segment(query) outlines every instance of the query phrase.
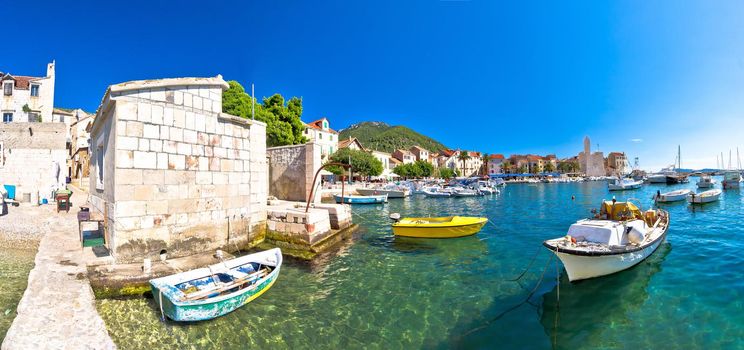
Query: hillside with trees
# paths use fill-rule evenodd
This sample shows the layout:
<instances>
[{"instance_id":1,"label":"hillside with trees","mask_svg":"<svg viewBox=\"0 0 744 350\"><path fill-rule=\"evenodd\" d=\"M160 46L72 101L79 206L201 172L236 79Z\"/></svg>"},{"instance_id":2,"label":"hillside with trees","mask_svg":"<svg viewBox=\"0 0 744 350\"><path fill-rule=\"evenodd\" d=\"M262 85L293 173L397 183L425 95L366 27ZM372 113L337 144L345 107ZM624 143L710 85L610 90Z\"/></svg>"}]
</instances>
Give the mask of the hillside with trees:
<instances>
[{"instance_id":1,"label":"hillside with trees","mask_svg":"<svg viewBox=\"0 0 744 350\"><path fill-rule=\"evenodd\" d=\"M382 122L363 122L352 125L340 131L339 139L342 140L351 137L357 138L367 149L383 151L390 153L397 149L408 149L413 146L420 146L432 152L437 152L447 149L445 145L431 138L421 134L405 126L391 126Z\"/></svg>"}]
</instances>

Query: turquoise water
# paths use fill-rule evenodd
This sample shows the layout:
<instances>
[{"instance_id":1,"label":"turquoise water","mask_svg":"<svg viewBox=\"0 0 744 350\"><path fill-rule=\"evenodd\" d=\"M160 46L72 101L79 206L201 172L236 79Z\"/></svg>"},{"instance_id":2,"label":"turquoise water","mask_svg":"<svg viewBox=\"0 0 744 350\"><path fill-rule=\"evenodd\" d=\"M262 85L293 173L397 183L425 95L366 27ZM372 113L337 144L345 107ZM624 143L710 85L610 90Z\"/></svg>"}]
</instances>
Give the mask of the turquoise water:
<instances>
[{"instance_id":1,"label":"turquoise water","mask_svg":"<svg viewBox=\"0 0 744 350\"><path fill-rule=\"evenodd\" d=\"M0 343L5 336L16 315L16 309L17 305L21 299L27 284L28 275L34 265L35 250L22 250L0 247L0 274L2 283L0 283Z\"/></svg>"},{"instance_id":2,"label":"turquoise water","mask_svg":"<svg viewBox=\"0 0 744 350\"><path fill-rule=\"evenodd\" d=\"M651 258L629 270L610 276L571 284L541 244L542 240L564 235L569 225L599 205L599 200L612 198L603 181L573 184L508 185L501 195L479 198L411 198L393 201L383 206L354 206L355 221L362 226L353 240L342 247L337 255L309 264L287 261L275 286L260 298L229 315L212 321L184 325L159 322L155 304L149 299L97 301L99 309L115 342L123 349L158 348L383 348L558 348L562 349L669 348L700 349L744 347L744 281L744 247L741 223L744 219L744 193L727 191L720 202L693 208L683 202L663 206L670 211L672 221L667 241ZM488 216L492 221L478 235L458 239L434 240L395 238L390 231L388 215L396 211L405 216L468 215ZM634 191L614 193L620 201L630 196L640 198L645 210L657 189L664 191L684 187L694 188L692 184L674 186L650 185ZM510 281L524 270L538 251L533 265L519 282ZM544 271L541 283L534 289Z\"/></svg>"}]
</instances>

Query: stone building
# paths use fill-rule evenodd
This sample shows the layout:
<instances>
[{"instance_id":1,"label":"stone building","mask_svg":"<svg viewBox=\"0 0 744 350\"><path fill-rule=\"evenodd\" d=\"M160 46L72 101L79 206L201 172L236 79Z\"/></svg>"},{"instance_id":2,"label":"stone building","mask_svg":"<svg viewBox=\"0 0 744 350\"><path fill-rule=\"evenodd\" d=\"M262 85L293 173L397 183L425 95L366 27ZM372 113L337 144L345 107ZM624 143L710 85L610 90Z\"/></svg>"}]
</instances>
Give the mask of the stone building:
<instances>
[{"instance_id":1,"label":"stone building","mask_svg":"<svg viewBox=\"0 0 744 350\"><path fill-rule=\"evenodd\" d=\"M67 155L65 147L65 126L61 123L12 122L10 123L0 124L0 184L16 186L16 198L20 201L29 200L52 199L52 191L63 188L65 183L65 166Z\"/></svg>"},{"instance_id":2,"label":"stone building","mask_svg":"<svg viewBox=\"0 0 744 350\"><path fill-rule=\"evenodd\" d=\"M429 151L419 146L412 146L409 150L415 157L416 161L422 160L428 162L430 162L429 155Z\"/></svg>"},{"instance_id":3,"label":"stone building","mask_svg":"<svg viewBox=\"0 0 744 350\"><path fill-rule=\"evenodd\" d=\"M304 136L308 138L308 142L313 142L316 146L323 160L327 159L332 154L339 149L338 132L330 128L328 119L324 117L318 120L305 124Z\"/></svg>"},{"instance_id":4,"label":"stone building","mask_svg":"<svg viewBox=\"0 0 744 350\"><path fill-rule=\"evenodd\" d=\"M185 78L133 81L110 86L104 95L91 129L90 198L92 209L101 212L105 218L104 233L107 245L117 262L130 262L154 256L164 250L171 256L182 256L219 248L229 250L242 249L262 239L265 231L267 193L266 128L263 123L222 113L222 93L229 85L219 76L211 78Z\"/></svg>"},{"instance_id":5,"label":"stone building","mask_svg":"<svg viewBox=\"0 0 744 350\"><path fill-rule=\"evenodd\" d=\"M53 61L47 65L47 72L45 77L39 77L15 75L5 72L0 72L0 85L2 85L2 99L0 99L0 111L2 115L4 123L13 122L48 122L52 121L52 114L54 102L55 74L55 62Z\"/></svg>"},{"instance_id":6,"label":"stone building","mask_svg":"<svg viewBox=\"0 0 744 350\"><path fill-rule=\"evenodd\" d=\"M624 174L626 170L627 159L625 154L620 152L610 152L606 160L606 172L608 176L613 176L619 174Z\"/></svg>"},{"instance_id":7,"label":"stone building","mask_svg":"<svg viewBox=\"0 0 744 350\"><path fill-rule=\"evenodd\" d=\"M491 154L488 158L488 175L494 175L503 173L502 165L505 160L504 154Z\"/></svg>"},{"instance_id":8,"label":"stone building","mask_svg":"<svg viewBox=\"0 0 744 350\"><path fill-rule=\"evenodd\" d=\"M86 113L75 118L76 120L72 122L69 128L70 132L69 152L68 165L69 163L68 176L74 179L81 179L89 177L89 162L90 130L93 120L93 116Z\"/></svg>"},{"instance_id":9,"label":"stone building","mask_svg":"<svg viewBox=\"0 0 744 350\"><path fill-rule=\"evenodd\" d=\"M590 140L588 136L584 140L584 151L578 154L580 168L581 172L588 176L604 176L606 173L604 166L604 157L602 152L591 152Z\"/></svg>"},{"instance_id":10,"label":"stone building","mask_svg":"<svg viewBox=\"0 0 744 350\"><path fill-rule=\"evenodd\" d=\"M392 154L393 158L394 158L400 161L404 164L408 164L413 163L416 161L416 156L411 152L407 150L403 149L396 149Z\"/></svg>"}]
</instances>

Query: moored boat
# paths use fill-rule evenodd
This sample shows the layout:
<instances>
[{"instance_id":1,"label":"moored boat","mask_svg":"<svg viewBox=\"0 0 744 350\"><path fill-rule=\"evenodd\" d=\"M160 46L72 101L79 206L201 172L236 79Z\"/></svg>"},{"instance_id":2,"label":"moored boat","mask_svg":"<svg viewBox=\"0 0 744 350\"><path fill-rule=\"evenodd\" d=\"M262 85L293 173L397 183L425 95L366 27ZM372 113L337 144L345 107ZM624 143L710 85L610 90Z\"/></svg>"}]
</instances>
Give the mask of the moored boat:
<instances>
[{"instance_id":1,"label":"moored boat","mask_svg":"<svg viewBox=\"0 0 744 350\"><path fill-rule=\"evenodd\" d=\"M438 189L426 189L428 190L424 190L424 194L428 197L451 197L452 194L449 192L441 191Z\"/></svg>"},{"instance_id":2,"label":"moored boat","mask_svg":"<svg viewBox=\"0 0 744 350\"><path fill-rule=\"evenodd\" d=\"M386 193L382 195L367 195L369 196L361 195L344 195L343 197L340 195L334 195L335 203L354 204L375 204L386 203L388 197Z\"/></svg>"},{"instance_id":3,"label":"moored boat","mask_svg":"<svg viewBox=\"0 0 744 350\"><path fill-rule=\"evenodd\" d=\"M472 189L459 189L454 191L453 196L458 197L473 197L478 196L481 194L477 191Z\"/></svg>"},{"instance_id":4,"label":"moored boat","mask_svg":"<svg viewBox=\"0 0 744 350\"><path fill-rule=\"evenodd\" d=\"M574 281L607 275L627 269L639 263L654 252L664 240L669 226L669 215L667 211L659 209L642 212L640 208L631 202L618 202L614 201L604 201L599 212L594 218L581 220L571 225L566 236L544 241L543 245L555 253L562 262L566 270L570 281Z\"/></svg>"},{"instance_id":5,"label":"moored boat","mask_svg":"<svg viewBox=\"0 0 744 350\"><path fill-rule=\"evenodd\" d=\"M394 186L385 186L387 187L375 188L357 188L356 191L359 195L366 196L387 195L387 198L402 198L410 196L411 190L407 188Z\"/></svg>"},{"instance_id":6,"label":"moored boat","mask_svg":"<svg viewBox=\"0 0 744 350\"><path fill-rule=\"evenodd\" d=\"M722 187L725 189L737 189L740 187L741 177L739 170L728 170L724 172L724 179L722 182Z\"/></svg>"},{"instance_id":7,"label":"moored boat","mask_svg":"<svg viewBox=\"0 0 744 350\"><path fill-rule=\"evenodd\" d=\"M282 264L283 258L279 247L269 250L236 258L206 267L150 280L150 284L154 299L160 310L161 314L175 321L200 321L212 319L229 313L260 296L270 288L277 278Z\"/></svg>"},{"instance_id":8,"label":"moored boat","mask_svg":"<svg viewBox=\"0 0 744 350\"><path fill-rule=\"evenodd\" d=\"M480 231L487 222L488 218L474 217L451 216L447 217L409 218L403 218L392 224L393 235L400 236L422 238L450 238L467 236L472 235Z\"/></svg>"},{"instance_id":9,"label":"moored boat","mask_svg":"<svg viewBox=\"0 0 744 350\"><path fill-rule=\"evenodd\" d=\"M626 178L620 179L617 178L613 181L608 183L608 191L617 191L637 189L641 187L643 181L638 181L631 179Z\"/></svg>"},{"instance_id":10,"label":"moored boat","mask_svg":"<svg viewBox=\"0 0 744 350\"><path fill-rule=\"evenodd\" d=\"M660 193L658 191L654 198L655 202L672 202L685 200L692 191L688 189L679 189L681 190L670 191L672 192Z\"/></svg>"},{"instance_id":11,"label":"moored boat","mask_svg":"<svg viewBox=\"0 0 744 350\"><path fill-rule=\"evenodd\" d=\"M700 179L697 183L697 187L700 188L711 188L715 186L716 182L711 176L707 175L702 175L701 174Z\"/></svg>"},{"instance_id":12,"label":"moored boat","mask_svg":"<svg viewBox=\"0 0 744 350\"><path fill-rule=\"evenodd\" d=\"M703 204L718 201L723 191L719 189L710 190L698 193L690 193L687 198L688 202L692 204Z\"/></svg>"}]
</instances>

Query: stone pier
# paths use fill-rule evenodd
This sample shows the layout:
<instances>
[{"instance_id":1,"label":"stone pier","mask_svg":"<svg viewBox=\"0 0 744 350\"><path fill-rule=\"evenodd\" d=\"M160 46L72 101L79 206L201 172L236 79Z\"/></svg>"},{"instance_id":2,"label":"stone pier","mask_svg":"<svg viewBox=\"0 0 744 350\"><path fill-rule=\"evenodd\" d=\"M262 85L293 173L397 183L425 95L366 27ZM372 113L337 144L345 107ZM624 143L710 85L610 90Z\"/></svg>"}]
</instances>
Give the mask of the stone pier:
<instances>
[{"instance_id":1,"label":"stone pier","mask_svg":"<svg viewBox=\"0 0 744 350\"><path fill-rule=\"evenodd\" d=\"M2 344L2 350L21 349L112 349L116 347L107 332L105 324L96 311L93 293L86 276L87 272L85 258L78 236L78 228L75 213L54 213L51 206L37 207L29 207L21 206L13 210L43 210L48 218L38 229L47 231L40 243L33 270L29 274L27 288L17 308L17 315Z\"/></svg>"}]
</instances>

